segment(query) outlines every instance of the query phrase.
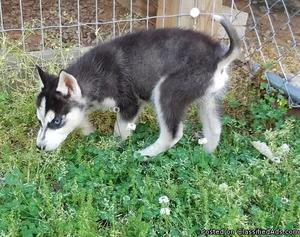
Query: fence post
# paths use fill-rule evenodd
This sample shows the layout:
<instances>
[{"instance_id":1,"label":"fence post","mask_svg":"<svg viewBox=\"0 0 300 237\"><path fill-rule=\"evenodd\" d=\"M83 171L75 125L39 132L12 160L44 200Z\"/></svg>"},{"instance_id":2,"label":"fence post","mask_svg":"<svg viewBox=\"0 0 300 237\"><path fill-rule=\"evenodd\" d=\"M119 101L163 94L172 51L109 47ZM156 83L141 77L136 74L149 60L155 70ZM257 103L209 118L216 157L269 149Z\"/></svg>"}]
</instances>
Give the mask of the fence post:
<instances>
[{"instance_id":1,"label":"fence post","mask_svg":"<svg viewBox=\"0 0 300 237\"><path fill-rule=\"evenodd\" d=\"M220 14L221 12L223 0L163 0L158 0L158 9L157 16L170 15L175 15L179 14L189 13L193 7L198 7L200 11L200 17L196 20L196 24L194 27L194 20L190 16L172 17L163 19L158 17L156 26L157 28L166 27L177 27L177 26L185 28L193 28L197 30L205 32L208 34L217 34L217 25L213 23L211 16L208 14Z\"/></svg>"},{"instance_id":2,"label":"fence post","mask_svg":"<svg viewBox=\"0 0 300 237\"><path fill-rule=\"evenodd\" d=\"M157 16L172 15L176 15L179 13L180 1L181 0L170 0L172 1L164 0L158 0L158 3ZM178 18L176 17L165 17L167 18L161 17L163 18L157 18L156 24L156 28L161 28L174 27L178 26Z\"/></svg>"},{"instance_id":3,"label":"fence post","mask_svg":"<svg viewBox=\"0 0 300 237\"><path fill-rule=\"evenodd\" d=\"M201 15L200 13L200 18L199 18L197 26L197 30L201 31L213 36L213 35L217 35L218 31L219 24L214 24L214 22L212 19L211 15ZM223 0L198 0L198 7L202 13L206 13L219 14L222 12L222 8Z\"/></svg>"}]
</instances>

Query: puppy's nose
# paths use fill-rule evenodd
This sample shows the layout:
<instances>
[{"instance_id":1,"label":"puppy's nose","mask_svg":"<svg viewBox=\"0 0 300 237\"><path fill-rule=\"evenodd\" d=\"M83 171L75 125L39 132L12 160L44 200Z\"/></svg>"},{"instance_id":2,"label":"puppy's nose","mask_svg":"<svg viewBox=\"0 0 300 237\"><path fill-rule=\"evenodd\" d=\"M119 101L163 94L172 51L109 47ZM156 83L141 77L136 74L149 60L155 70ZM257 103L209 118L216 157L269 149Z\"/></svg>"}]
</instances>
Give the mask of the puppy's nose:
<instances>
[{"instance_id":1,"label":"puppy's nose","mask_svg":"<svg viewBox=\"0 0 300 237\"><path fill-rule=\"evenodd\" d=\"M36 145L36 147L40 150L44 150L45 149L45 145Z\"/></svg>"}]
</instances>

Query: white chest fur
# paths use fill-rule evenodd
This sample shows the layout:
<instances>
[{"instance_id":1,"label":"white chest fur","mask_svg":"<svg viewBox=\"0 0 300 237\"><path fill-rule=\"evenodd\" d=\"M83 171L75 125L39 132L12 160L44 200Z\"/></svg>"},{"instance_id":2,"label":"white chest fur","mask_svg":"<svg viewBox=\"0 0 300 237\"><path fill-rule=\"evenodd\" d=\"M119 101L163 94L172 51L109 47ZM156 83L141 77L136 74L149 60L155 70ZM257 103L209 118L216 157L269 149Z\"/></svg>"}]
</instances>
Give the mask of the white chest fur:
<instances>
[{"instance_id":1,"label":"white chest fur","mask_svg":"<svg viewBox=\"0 0 300 237\"><path fill-rule=\"evenodd\" d=\"M98 102L93 102L92 104L93 106L91 110L94 111L98 110L105 111L109 110L110 109L115 107L116 105L116 103L114 99L110 97L108 97L103 100L104 101Z\"/></svg>"}]
</instances>

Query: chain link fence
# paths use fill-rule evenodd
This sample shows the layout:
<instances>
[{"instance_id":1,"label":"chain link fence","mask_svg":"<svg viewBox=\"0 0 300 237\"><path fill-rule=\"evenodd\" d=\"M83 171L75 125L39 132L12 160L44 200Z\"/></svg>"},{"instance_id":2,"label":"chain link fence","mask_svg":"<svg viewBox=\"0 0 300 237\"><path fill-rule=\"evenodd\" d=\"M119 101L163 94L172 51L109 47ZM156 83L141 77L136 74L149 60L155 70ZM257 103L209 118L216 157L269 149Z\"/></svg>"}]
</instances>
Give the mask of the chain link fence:
<instances>
[{"instance_id":1,"label":"chain link fence","mask_svg":"<svg viewBox=\"0 0 300 237\"><path fill-rule=\"evenodd\" d=\"M300 31L300 1L294 0L204 0L84 0L0 0L0 27L1 39L5 38L10 41L18 40L23 51L31 52L42 63L50 57L52 51L72 47L80 53L89 47L136 30L163 27L189 27L195 30L200 30L219 38L224 38L226 34L212 21L211 14L219 14L227 16L236 27L243 42L244 59L249 67L249 75L254 74L261 69L272 86L285 92L289 99L290 107L300 107L300 51L299 47ZM200 12L200 17L192 17L189 12L193 8L198 8Z\"/></svg>"}]
</instances>

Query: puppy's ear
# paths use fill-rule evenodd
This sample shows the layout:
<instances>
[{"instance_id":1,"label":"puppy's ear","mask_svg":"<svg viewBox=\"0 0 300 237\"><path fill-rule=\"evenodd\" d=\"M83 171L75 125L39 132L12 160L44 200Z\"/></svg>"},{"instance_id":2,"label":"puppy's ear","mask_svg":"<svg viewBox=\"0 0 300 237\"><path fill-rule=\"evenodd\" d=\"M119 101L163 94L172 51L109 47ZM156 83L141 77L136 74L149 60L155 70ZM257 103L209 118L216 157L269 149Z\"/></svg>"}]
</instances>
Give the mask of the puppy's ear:
<instances>
[{"instance_id":1,"label":"puppy's ear","mask_svg":"<svg viewBox=\"0 0 300 237\"><path fill-rule=\"evenodd\" d=\"M46 84L47 85L49 74L45 72L37 65L36 66L36 67L38 71L39 76L45 88Z\"/></svg>"},{"instance_id":2,"label":"puppy's ear","mask_svg":"<svg viewBox=\"0 0 300 237\"><path fill-rule=\"evenodd\" d=\"M81 90L78 84L76 79L70 74L62 70L59 75L59 79L58 84L56 91L60 92L64 95L69 95L74 98L81 98Z\"/></svg>"}]
</instances>

